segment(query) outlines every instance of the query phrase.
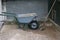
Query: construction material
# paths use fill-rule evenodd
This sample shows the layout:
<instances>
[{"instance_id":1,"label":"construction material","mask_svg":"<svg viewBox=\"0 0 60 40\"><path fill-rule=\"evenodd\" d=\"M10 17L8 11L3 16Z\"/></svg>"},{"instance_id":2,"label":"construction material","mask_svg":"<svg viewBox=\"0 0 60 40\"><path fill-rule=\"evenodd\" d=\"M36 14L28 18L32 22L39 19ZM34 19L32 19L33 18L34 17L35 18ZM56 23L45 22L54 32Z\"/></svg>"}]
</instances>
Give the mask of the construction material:
<instances>
[{"instance_id":1,"label":"construction material","mask_svg":"<svg viewBox=\"0 0 60 40\"><path fill-rule=\"evenodd\" d=\"M48 19L56 26L54 28L59 31L60 31L60 26L53 21L54 20Z\"/></svg>"}]
</instances>

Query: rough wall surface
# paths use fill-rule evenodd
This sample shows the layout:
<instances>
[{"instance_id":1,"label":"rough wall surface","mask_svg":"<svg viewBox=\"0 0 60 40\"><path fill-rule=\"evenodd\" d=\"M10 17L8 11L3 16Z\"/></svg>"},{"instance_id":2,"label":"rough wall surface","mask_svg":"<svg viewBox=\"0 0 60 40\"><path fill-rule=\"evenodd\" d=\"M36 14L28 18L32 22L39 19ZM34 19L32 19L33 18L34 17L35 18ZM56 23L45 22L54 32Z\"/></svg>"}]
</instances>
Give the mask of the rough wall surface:
<instances>
[{"instance_id":1,"label":"rough wall surface","mask_svg":"<svg viewBox=\"0 0 60 40\"><path fill-rule=\"evenodd\" d=\"M48 12L48 1L46 0L41 0L39 1L8 1L7 4L7 12L10 13L18 13L22 14L29 13L37 13L39 21L43 16L44 18L47 14Z\"/></svg>"}]
</instances>

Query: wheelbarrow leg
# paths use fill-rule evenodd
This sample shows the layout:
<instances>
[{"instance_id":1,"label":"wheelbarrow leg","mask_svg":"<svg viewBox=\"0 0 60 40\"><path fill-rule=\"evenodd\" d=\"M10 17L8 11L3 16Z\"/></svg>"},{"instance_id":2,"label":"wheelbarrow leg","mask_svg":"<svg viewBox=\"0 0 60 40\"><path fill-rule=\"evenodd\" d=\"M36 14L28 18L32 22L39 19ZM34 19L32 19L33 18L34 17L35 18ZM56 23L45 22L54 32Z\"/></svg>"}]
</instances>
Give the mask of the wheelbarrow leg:
<instances>
[{"instance_id":1,"label":"wheelbarrow leg","mask_svg":"<svg viewBox=\"0 0 60 40\"><path fill-rule=\"evenodd\" d=\"M24 30L28 29L28 25L26 24L19 24L18 27Z\"/></svg>"},{"instance_id":2,"label":"wheelbarrow leg","mask_svg":"<svg viewBox=\"0 0 60 40\"><path fill-rule=\"evenodd\" d=\"M28 28L28 24L24 24L23 29L23 30L27 30Z\"/></svg>"}]
</instances>

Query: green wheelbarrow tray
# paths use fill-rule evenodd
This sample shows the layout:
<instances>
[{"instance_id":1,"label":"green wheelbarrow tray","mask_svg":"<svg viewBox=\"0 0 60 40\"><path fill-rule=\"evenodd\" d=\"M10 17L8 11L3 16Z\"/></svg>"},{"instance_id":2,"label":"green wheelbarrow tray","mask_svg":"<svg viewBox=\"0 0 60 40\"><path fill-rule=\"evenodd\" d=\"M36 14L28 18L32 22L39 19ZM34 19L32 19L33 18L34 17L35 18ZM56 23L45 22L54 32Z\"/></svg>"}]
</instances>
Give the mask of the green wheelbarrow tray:
<instances>
[{"instance_id":1,"label":"green wheelbarrow tray","mask_svg":"<svg viewBox=\"0 0 60 40\"><path fill-rule=\"evenodd\" d=\"M16 19L17 19L19 23L30 23L32 21L37 21L37 15L34 13L30 13L26 14L16 14Z\"/></svg>"}]
</instances>

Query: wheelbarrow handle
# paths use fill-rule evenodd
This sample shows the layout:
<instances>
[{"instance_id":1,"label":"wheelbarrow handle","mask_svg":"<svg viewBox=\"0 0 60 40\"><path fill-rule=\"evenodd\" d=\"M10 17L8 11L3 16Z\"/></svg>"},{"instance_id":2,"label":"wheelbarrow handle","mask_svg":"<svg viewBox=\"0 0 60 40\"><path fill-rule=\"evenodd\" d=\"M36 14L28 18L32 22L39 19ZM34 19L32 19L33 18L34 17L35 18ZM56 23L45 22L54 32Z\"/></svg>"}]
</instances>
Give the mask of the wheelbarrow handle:
<instances>
[{"instance_id":1,"label":"wheelbarrow handle","mask_svg":"<svg viewBox=\"0 0 60 40\"><path fill-rule=\"evenodd\" d=\"M0 14L0 16L11 16L16 17L14 15L2 14Z\"/></svg>"}]
</instances>

